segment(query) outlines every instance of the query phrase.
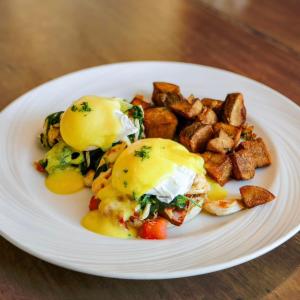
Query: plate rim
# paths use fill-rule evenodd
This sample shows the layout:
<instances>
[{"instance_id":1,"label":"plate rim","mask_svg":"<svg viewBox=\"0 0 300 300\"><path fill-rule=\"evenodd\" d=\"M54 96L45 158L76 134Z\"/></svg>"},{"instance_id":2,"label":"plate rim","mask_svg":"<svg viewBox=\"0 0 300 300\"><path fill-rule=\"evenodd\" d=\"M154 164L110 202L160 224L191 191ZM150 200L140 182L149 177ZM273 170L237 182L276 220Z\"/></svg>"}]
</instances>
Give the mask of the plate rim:
<instances>
[{"instance_id":1,"label":"plate rim","mask_svg":"<svg viewBox=\"0 0 300 300\"><path fill-rule=\"evenodd\" d=\"M205 274L229 268L246 262L265 254L287 241L300 230L300 222L298 225L272 243L265 246L240 257L231 260L224 263L220 263L204 267L189 268L186 270L159 272L131 272L133 273L120 272L102 271L100 270L96 272L90 271L85 267L78 267L71 264L57 259L53 259L34 250L34 247L23 245L0 229L0 235L8 241L20 249L38 258L55 265L76 271L94 275L112 278L141 280L148 279L166 279L187 277ZM251 81L260 87L276 95L281 97L286 101L293 105L295 109L300 110L300 107L290 99L284 95L270 87L251 78L245 76L234 72L206 65L173 61L162 61L148 60L144 61L136 61L120 62L90 67L79 70L59 76L41 84L18 97L3 108L0 112L0 117L12 107L21 102L23 98L35 91L49 84L77 74L93 70L117 65L136 64L151 64L156 63L161 64L168 64L187 65L211 69L216 71L230 74L238 77L243 80Z\"/></svg>"}]
</instances>

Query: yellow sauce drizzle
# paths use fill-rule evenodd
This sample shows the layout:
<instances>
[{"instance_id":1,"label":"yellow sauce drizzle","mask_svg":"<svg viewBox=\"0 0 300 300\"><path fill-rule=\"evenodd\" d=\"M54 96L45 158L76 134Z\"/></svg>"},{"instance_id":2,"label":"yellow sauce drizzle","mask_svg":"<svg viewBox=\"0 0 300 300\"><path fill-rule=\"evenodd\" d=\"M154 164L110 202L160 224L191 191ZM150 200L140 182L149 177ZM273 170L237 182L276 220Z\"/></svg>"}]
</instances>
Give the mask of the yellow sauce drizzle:
<instances>
[{"instance_id":1,"label":"yellow sauce drizzle","mask_svg":"<svg viewBox=\"0 0 300 300\"><path fill-rule=\"evenodd\" d=\"M64 170L58 170L46 177L45 182L47 188L52 192L58 194L71 194L76 192L80 190L84 187L84 184L83 177L79 171L74 169L66 169Z\"/></svg>"},{"instance_id":2,"label":"yellow sauce drizzle","mask_svg":"<svg viewBox=\"0 0 300 300\"><path fill-rule=\"evenodd\" d=\"M215 181L208 177L206 177L207 180L210 185L210 190L208 193L208 199L213 201L216 200L221 200L226 198L228 193L228 192L225 188L221 186Z\"/></svg>"}]
</instances>

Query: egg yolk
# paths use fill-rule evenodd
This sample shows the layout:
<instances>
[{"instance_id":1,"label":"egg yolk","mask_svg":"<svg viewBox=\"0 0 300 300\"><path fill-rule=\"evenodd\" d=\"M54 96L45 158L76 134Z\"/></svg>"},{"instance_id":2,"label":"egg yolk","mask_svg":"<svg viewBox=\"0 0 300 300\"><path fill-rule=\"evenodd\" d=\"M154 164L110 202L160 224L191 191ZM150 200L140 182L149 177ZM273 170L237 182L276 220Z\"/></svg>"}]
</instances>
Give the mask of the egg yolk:
<instances>
[{"instance_id":1,"label":"egg yolk","mask_svg":"<svg viewBox=\"0 0 300 300\"><path fill-rule=\"evenodd\" d=\"M208 177L206 177L207 180L210 186L210 189L207 195L209 200L213 200L211 201L217 200L221 200L226 198L228 193L228 191L217 183L217 182Z\"/></svg>"},{"instance_id":2,"label":"egg yolk","mask_svg":"<svg viewBox=\"0 0 300 300\"><path fill-rule=\"evenodd\" d=\"M116 140L121 127L120 121L115 113L116 110L120 110L121 106L120 102L116 100L98 97L96 96L84 96L77 101L63 113L60 125L60 129L63 140L69 145L78 151L82 151L92 147L98 147L104 150L108 149Z\"/></svg>"},{"instance_id":3,"label":"egg yolk","mask_svg":"<svg viewBox=\"0 0 300 300\"><path fill-rule=\"evenodd\" d=\"M71 169L58 170L46 177L45 182L46 187L52 192L58 194L69 194L74 193L78 191L84 187L84 184L83 177L79 171L74 169L69 168Z\"/></svg>"},{"instance_id":4,"label":"egg yolk","mask_svg":"<svg viewBox=\"0 0 300 300\"><path fill-rule=\"evenodd\" d=\"M115 163L112 173L112 186L124 194L125 194L135 197L140 197L158 184L162 180L171 173L176 166L184 166L194 171L199 174L204 174L203 159L198 155L191 153L183 146L178 143L171 140L156 138L144 139L136 142L123 151Z\"/></svg>"},{"instance_id":5,"label":"egg yolk","mask_svg":"<svg viewBox=\"0 0 300 300\"><path fill-rule=\"evenodd\" d=\"M87 213L82 220L81 223L85 228L96 233L101 234L108 236L120 238L127 238L136 237L137 233L135 228L125 225L125 221L126 221L134 214L134 210L137 204L135 201L115 190L110 184L99 191L97 195L98 198L101 199L98 210L92 211Z\"/></svg>"}]
</instances>

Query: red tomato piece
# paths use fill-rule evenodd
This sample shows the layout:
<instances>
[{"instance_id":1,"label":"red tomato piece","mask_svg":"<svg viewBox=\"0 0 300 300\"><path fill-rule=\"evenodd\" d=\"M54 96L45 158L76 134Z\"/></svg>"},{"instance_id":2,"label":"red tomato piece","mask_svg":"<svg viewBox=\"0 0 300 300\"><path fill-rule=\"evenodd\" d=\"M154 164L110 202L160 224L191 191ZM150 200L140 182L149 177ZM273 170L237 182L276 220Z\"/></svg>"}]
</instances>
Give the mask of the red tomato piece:
<instances>
[{"instance_id":1,"label":"red tomato piece","mask_svg":"<svg viewBox=\"0 0 300 300\"><path fill-rule=\"evenodd\" d=\"M141 227L139 231L139 236L144 239L166 239L167 237L167 220L163 218L159 217L158 218L146 220Z\"/></svg>"},{"instance_id":2,"label":"red tomato piece","mask_svg":"<svg viewBox=\"0 0 300 300\"><path fill-rule=\"evenodd\" d=\"M90 200L89 207L90 211L95 210L97 210L100 202L100 199L96 198L94 195Z\"/></svg>"},{"instance_id":3,"label":"red tomato piece","mask_svg":"<svg viewBox=\"0 0 300 300\"><path fill-rule=\"evenodd\" d=\"M46 171L44 167L38 162L33 163L35 164L35 167L37 171L42 173L46 173Z\"/></svg>"}]
</instances>

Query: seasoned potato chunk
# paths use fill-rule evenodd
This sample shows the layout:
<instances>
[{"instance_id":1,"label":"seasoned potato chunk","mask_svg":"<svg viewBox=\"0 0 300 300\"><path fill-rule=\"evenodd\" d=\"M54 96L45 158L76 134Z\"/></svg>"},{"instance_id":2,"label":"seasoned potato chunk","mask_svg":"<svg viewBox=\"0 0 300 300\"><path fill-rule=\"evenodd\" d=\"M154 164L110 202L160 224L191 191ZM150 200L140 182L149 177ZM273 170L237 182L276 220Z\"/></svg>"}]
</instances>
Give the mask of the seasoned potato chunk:
<instances>
[{"instance_id":1,"label":"seasoned potato chunk","mask_svg":"<svg viewBox=\"0 0 300 300\"><path fill-rule=\"evenodd\" d=\"M206 152L202 154L201 155L205 162L205 168L209 176L222 186L229 180L232 170L232 163L228 155L224 154L210 152Z\"/></svg>"},{"instance_id":2,"label":"seasoned potato chunk","mask_svg":"<svg viewBox=\"0 0 300 300\"><path fill-rule=\"evenodd\" d=\"M251 140L243 142L239 144L238 149L246 149L251 152L254 160L255 166L257 168L267 166L271 164L271 158L270 153L267 148L264 142L261 138L257 138L256 140Z\"/></svg>"},{"instance_id":3,"label":"seasoned potato chunk","mask_svg":"<svg viewBox=\"0 0 300 300\"><path fill-rule=\"evenodd\" d=\"M146 137L150 138L151 137L162 138L173 139L177 128L178 121L175 115L170 111L166 108L162 107L157 107L153 108L145 109L144 116L144 122Z\"/></svg>"},{"instance_id":4,"label":"seasoned potato chunk","mask_svg":"<svg viewBox=\"0 0 300 300\"><path fill-rule=\"evenodd\" d=\"M233 167L232 171L232 175L234 179L241 180L248 180L254 177L255 173L255 162L252 155L251 151L244 149L242 149L236 152L235 152L230 155Z\"/></svg>"},{"instance_id":5,"label":"seasoned potato chunk","mask_svg":"<svg viewBox=\"0 0 300 300\"><path fill-rule=\"evenodd\" d=\"M213 135L213 130L211 125L203 125L198 122L196 122L186 127L181 131L179 135L179 139L180 143L187 147L191 152L199 152L204 151L207 143L211 138Z\"/></svg>"},{"instance_id":6,"label":"seasoned potato chunk","mask_svg":"<svg viewBox=\"0 0 300 300\"><path fill-rule=\"evenodd\" d=\"M210 151L220 153L224 153L224 154L228 152L232 149L234 145L234 141L233 140L225 131L221 129L219 133L219 136L215 138L210 140L207 145L207 150Z\"/></svg>"},{"instance_id":7,"label":"seasoned potato chunk","mask_svg":"<svg viewBox=\"0 0 300 300\"><path fill-rule=\"evenodd\" d=\"M223 109L223 120L224 122L234 126L240 126L244 124L246 120L246 109L244 103L243 95L240 93L231 93L233 94L228 94L225 100L225 101Z\"/></svg>"},{"instance_id":8,"label":"seasoned potato chunk","mask_svg":"<svg viewBox=\"0 0 300 300\"><path fill-rule=\"evenodd\" d=\"M152 104L144 100L144 96L142 95L136 95L131 102L132 105L137 105L142 106L143 110L145 110L153 106L152 105Z\"/></svg>"},{"instance_id":9,"label":"seasoned potato chunk","mask_svg":"<svg viewBox=\"0 0 300 300\"><path fill-rule=\"evenodd\" d=\"M154 82L153 85L154 89L153 90L152 99L153 103L157 106L167 106L174 102L180 101L184 100L180 92L180 87L174 84L163 82Z\"/></svg>"},{"instance_id":10,"label":"seasoned potato chunk","mask_svg":"<svg viewBox=\"0 0 300 300\"><path fill-rule=\"evenodd\" d=\"M203 98L201 101L203 105L213 110L218 114L221 111L223 107L224 101L219 100L210 98Z\"/></svg>"},{"instance_id":11,"label":"seasoned potato chunk","mask_svg":"<svg viewBox=\"0 0 300 300\"><path fill-rule=\"evenodd\" d=\"M198 121L205 125L212 125L218 122L218 119L216 113L211 109L207 107L205 107L202 111L197 117Z\"/></svg>"},{"instance_id":12,"label":"seasoned potato chunk","mask_svg":"<svg viewBox=\"0 0 300 300\"><path fill-rule=\"evenodd\" d=\"M220 131L221 130L225 131L229 137L230 136L233 140L234 142L234 146L236 146L240 140L241 134L241 128L233 126L234 125L226 124L221 122L217 122L219 123L214 124L213 128L216 136L217 135L218 135Z\"/></svg>"},{"instance_id":13,"label":"seasoned potato chunk","mask_svg":"<svg viewBox=\"0 0 300 300\"><path fill-rule=\"evenodd\" d=\"M176 114L183 116L184 118L191 119L195 118L201 111L202 109L202 104L200 100L198 99L194 99L189 101L187 100L180 101L171 103L169 106L170 109Z\"/></svg>"},{"instance_id":14,"label":"seasoned potato chunk","mask_svg":"<svg viewBox=\"0 0 300 300\"><path fill-rule=\"evenodd\" d=\"M240 188L240 192L244 203L247 208L251 208L256 206L259 205L264 204L271 201L275 199L275 196L270 192L262 187L254 186L247 185Z\"/></svg>"}]
</instances>

